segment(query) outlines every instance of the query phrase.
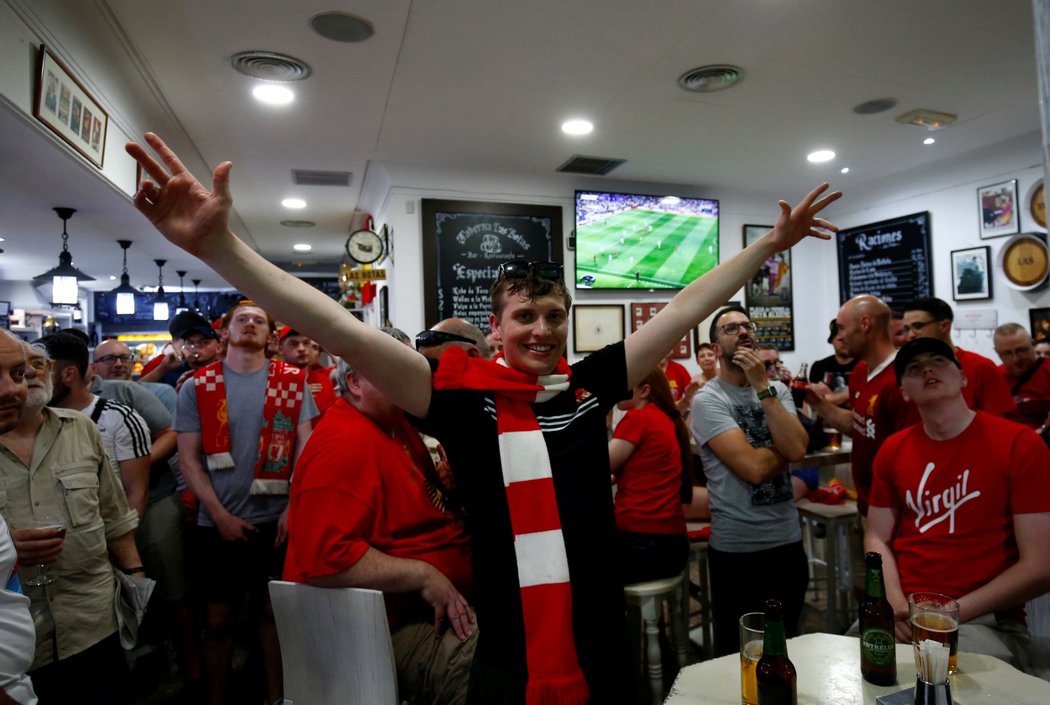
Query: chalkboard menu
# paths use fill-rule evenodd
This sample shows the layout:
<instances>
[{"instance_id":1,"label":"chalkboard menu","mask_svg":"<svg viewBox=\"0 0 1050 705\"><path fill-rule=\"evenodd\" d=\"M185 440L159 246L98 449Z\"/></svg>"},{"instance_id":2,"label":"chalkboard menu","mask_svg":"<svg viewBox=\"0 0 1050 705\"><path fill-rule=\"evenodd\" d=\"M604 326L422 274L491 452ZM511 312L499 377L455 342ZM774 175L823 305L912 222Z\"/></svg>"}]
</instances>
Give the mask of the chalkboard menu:
<instances>
[{"instance_id":1,"label":"chalkboard menu","mask_svg":"<svg viewBox=\"0 0 1050 705\"><path fill-rule=\"evenodd\" d=\"M562 207L513 204L422 199L425 321L428 328L444 318L455 317L467 319L485 332L489 331L488 317L490 309L489 288L497 276L500 263L518 259L562 262Z\"/></svg>"},{"instance_id":2,"label":"chalkboard menu","mask_svg":"<svg viewBox=\"0 0 1050 705\"><path fill-rule=\"evenodd\" d=\"M890 306L933 295L930 243L930 216L927 211L863 226L843 230L837 233L840 304L857 295L868 294L879 297Z\"/></svg>"}]
</instances>

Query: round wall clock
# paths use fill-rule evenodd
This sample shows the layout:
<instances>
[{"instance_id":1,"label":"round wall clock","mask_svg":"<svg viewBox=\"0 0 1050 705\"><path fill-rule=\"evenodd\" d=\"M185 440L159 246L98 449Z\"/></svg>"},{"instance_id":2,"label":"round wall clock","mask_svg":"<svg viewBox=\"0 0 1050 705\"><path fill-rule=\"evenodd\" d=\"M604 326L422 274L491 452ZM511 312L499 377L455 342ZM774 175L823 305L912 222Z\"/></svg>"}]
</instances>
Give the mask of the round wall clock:
<instances>
[{"instance_id":1,"label":"round wall clock","mask_svg":"<svg viewBox=\"0 0 1050 705\"><path fill-rule=\"evenodd\" d=\"M1023 233L1013 237L1002 246L998 258L998 266L1011 287L1024 291L1035 289L1045 281L1050 270L1050 257L1045 239L1038 233Z\"/></svg>"},{"instance_id":2,"label":"round wall clock","mask_svg":"<svg viewBox=\"0 0 1050 705\"><path fill-rule=\"evenodd\" d=\"M378 234L370 230L363 229L355 231L349 235L345 245L346 254L353 260L360 264L372 264L382 257L384 249L383 242Z\"/></svg>"}]
</instances>

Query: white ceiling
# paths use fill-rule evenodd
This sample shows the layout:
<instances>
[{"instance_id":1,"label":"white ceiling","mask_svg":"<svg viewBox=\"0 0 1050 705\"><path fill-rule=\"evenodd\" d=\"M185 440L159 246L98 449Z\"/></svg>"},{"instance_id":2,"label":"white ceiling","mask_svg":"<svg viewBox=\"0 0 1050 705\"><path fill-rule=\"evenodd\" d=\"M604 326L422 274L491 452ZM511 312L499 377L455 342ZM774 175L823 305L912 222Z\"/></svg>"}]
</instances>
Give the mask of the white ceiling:
<instances>
[{"instance_id":1,"label":"white ceiling","mask_svg":"<svg viewBox=\"0 0 1050 705\"><path fill-rule=\"evenodd\" d=\"M400 182L421 167L549 176L570 194L576 179L553 171L574 153L627 159L607 180L680 184L714 197L726 192L796 197L810 184L825 177L848 189L1039 130L1031 3L1024 0L486 0L38 0L5 0L43 19L62 15L62 26L50 28L69 55L120 49L122 68L100 82L113 102L135 100L123 117L135 131L156 130L187 154L197 172L228 158L234 162L235 228L271 260L292 261L291 243L306 238L316 246L312 259L338 263L354 207L377 207L369 187L388 177L394 185L438 188L442 185ZM168 257L164 282L175 283L174 269L186 269L208 287L222 284L192 259L159 240L123 196L32 126L0 109L0 248L0 276L24 280L55 265L62 225L50 209L57 204L81 209L69 224L75 264L101 280L88 288L111 289L110 274L119 274L119 238L132 239L132 282L137 286L157 281L153 257ZM248 94L253 81L229 68L230 55L249 49L276 51L297 57L313 67L313 76L297 84L295 104L279 110L258 105ZM372 21L377 33L366 43L341 45L313 33L308 18L330 9L352 13ZM688 94L675 85L680 73L713 62L741 66L746 78L732 90L710 94ZM957 124L935 134L937 144L923 147L924 129L896 124L892 118L917 107L958 114ZM292 168L352 171L350 188L293 187ZM560 122L575 115L593 120L595 133L576 139L559 132ZM883 96L899 100L897 108L877 115L855 115L853 106ZM803 156L817 147L832 147L840 156L828 165L808 165ZM278 201L293 194L309 201L306 211L288 212ZM314 220L316 228L295 231L277 224L287 218Z\"/></svg>"}]
</instances>

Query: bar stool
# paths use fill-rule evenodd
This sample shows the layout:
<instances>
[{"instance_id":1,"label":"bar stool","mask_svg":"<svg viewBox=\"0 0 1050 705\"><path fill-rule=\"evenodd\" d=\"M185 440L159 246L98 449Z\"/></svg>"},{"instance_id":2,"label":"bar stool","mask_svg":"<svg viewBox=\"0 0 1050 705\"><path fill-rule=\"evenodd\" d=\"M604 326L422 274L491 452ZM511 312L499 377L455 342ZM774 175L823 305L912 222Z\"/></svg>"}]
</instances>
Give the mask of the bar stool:
<instances>
[{"instance_id":1,"label":"bar stool","mask_svg":"<svg viewBox=\"0 0 1050 705\"><path fill-rule=\"evenodd\" d=\"M673 643L680 668L686 666L688 661L688 618L683 606L687 582L686 575L682 574L673 577L627 585L624 589L626 603L640 609L643 624L645 648L641 650L645 658L654 705L660 705L663 701L662 655L659 640L659 622L664 601L670 605Z\"/></svg>"},{"instance_id":2,"label":"bar stool","mask_svg":"<svg viewBox=\"0 0 1050 705\"><path fill-rule=\"evenodd\" d=\"M697 600L699 608L698 614L700 619L699 636L702 653L707 659L713 655L713 614L708 563L708 541L691 541L687 567L687 586L688 590L685 598L687 607L690 594ZM697 583L691 583L691 570L695 563L697 567ZM693 615L687 611L687 619L691 619Z\"/></svg>"}]
</instances>

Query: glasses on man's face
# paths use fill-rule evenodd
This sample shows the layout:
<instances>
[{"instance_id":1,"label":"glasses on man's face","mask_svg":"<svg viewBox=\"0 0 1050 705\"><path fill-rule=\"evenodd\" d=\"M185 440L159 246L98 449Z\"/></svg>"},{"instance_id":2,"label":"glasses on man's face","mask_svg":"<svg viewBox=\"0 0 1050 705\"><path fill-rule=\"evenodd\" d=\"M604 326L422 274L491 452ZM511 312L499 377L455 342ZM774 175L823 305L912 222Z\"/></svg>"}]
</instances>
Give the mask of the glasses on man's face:
<instances>
[{"instance_id":1,"label":"glasses on man's face","mask_svg":"<svg viewBox=\"0 0 1050 705\"><path fill-rule=\"evenodd\" d=\"M748 333L753 333L757 330L755 324L749 321L732 323L721 326L719 331L729 336L736 335L741 329Z\"/></svg>"},{"instance_id":2,"label":"glasses on man's face","mask_svg":"<svg viewBox=\"0 0 1050 705\"><path fill-rule=\"evenodd\" d=\"M778 359L779 360L768 361L763 364L766 370L774 369L782 365L782 362Z\"/></svg>"},{"instance_id":3,"label":"glasses on man's face","mask_svg":"<svg viewBox=\"0 0 1050 705\"><path fill-rule=\"evenodd\" d=\"M944 319L930 319L930 320L919 322L920 321L913 322L905 326L907 328L911 331L917 333L921 332L923 328L933 323L939 322Z\"/></svg>"},{"instance_id":4,"label":"glasses on man's face","mask_svg":"<svg viewBox=\"0 0 1050 705\"><path fill-rule=\"evenodd\" d=\"M451 333L441 331L425 330L418 334L415 338L415 347L417 351L423 348L434 347L450 342L463 342L472 345L477 345L476 341L469 338Z\"/></svg>"},{"instance_id":5,"label":"glasses on man's face","mask_svg":"<svg viewBox=\"0 0 1050 705\"><path fill-rule=\"evenodd\" d=\"M500 264L498 274L499 278L525 278L531 274L541 279L552 281L563 280L563 265L550 261L511 260Z\"/></svg>"},{"instance_id":6,"label":"glasses on man's face","mask_svg":"<svg viewBox=\"0 0 1050 705\"><path fill-rule=\"evenodd\" d=\"M35 358L27 361L27 365L28 365L38 372L46 372L51 370L56 365L54 360L39 358Z\"/></svg>"},{"instance_id":7,"label":"glasses on man's face","mask_svg":"<svg viewBox=\"0 0 1050 705\"><path fill-rule=\"evenodd\" d=\"M127 364L131 362L132 358L131 354L114 355L110 354L95 358L95 363L101 363L105 365L111 365L118 361Z\"/></svg>"}]
</instances>

